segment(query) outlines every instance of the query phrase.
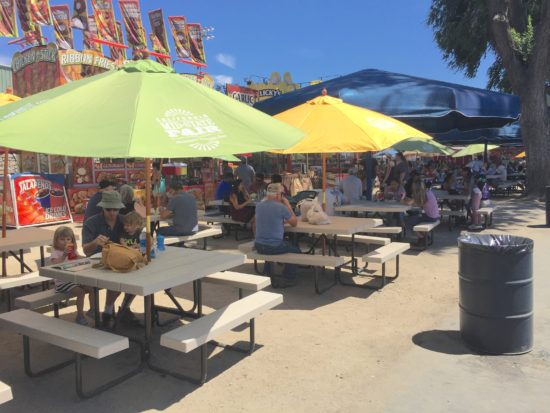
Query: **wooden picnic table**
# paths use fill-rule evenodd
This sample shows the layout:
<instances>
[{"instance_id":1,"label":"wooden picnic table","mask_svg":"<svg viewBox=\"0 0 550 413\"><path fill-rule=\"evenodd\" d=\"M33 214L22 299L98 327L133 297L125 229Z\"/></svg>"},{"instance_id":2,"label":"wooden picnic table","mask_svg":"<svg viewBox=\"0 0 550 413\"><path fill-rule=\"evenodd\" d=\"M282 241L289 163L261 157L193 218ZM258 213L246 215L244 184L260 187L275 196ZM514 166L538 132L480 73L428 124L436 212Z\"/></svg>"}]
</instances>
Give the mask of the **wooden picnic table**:
<instances>
[{"instance_id":1,"label":"wooden picnic table","mask_svg":"<svg viewBox=\"0 0 550 413\"><path fill-rule=\"evenodd\" d=\"M406 205L395 201L385 201L381 202L371 201L357 201L351 204L335 207L335 211L342 212L362 212L385 213L400 213L408 211L412 208L410 205Z\"/></svg>"},{"instance_id":2,"label":"wooden picnic table","mask_svg":"<svg viewBox=\"0 0 550 413\"><path fill-rule=\"evenodd\" d=\"M2 254L2 276L7 276L6 261L8 255L12 256L20 262L21 266L21 273L25 273L25 269L30 272L33 270L24 262L24 250L39 246L40 250L42 264L44 264L44 246L52 244L54 232L50 230L39 228L24 228L7 231L6 238L0 238L0 251Z\"/></svg>"},{"instance_id":3,"label":"wooden picnic table","mask_svg":"<svg viewBox=\"0 0 550 413\"><path fill-rule=\"evenodd\" d=\"M352 271L357 272L357 261L355 257L354 244L354 240L355 234L362 232L366 232L368 229L382 225L382 219L368 218L362 218L335 216L329 216L331 224L317 225L302 221L299 217L297 226L293 227L288 225L285 226L285 232L297 234L300 233L317 235L308 252L313 253L317 245L323 241L327 241L329 252L338 257L337 244L337 239L338 235L351 235L351 259Z\"/></svg>"},{"instance_id":4,"label":"wooden picnic table","mask_svg":"<svg viewBox=\"0 0 550 413\"><path fill-rule=\"evenodd\" d=\"M330 216L329 218L331 222L330 224L322 225L316 225L302 221L298 216L298 223L296 227L288 226L290 225L285 226L285 232L292 233L305 233L321 235L329 235L333 236L342 235L352 235L359 232L364 232L369 228L370 228L382 225L382 219L346 217L338 216Z\"/></svg>"},{"instance_id":5,"label":"wooden picnic table","mask_svg":"<svg viewBox=\"0 0 550 413\"><path fill-rule=\"evenodd\" d=\"M470 196L465 194L450 194L445 191L432 191L436 197L437 201L452 201L454 200L467 202L470 198Z\"/></svg>"},{"instance_id":6,"label":"wooden picnic table","mask_svg":"<svg viewBox=\"0 0 550 413\"><path fill-rule=\"evenodd\" d=\"M95 323L99 326L99 308L98 291L102 288L110 290L143 296L145 305L144 318L145 323L144 360L149 358L153 316L153 298L155 293L163 291L167 292L174 287L193 282L197 293L197 316L202 316L202 292L201 279L206 276L217 272L227 270L244 263L245 255L171 247L166 247L165 252L158 252L156 257L147 265L137 270L126 273L117 273L104 268L93 268L91 263L97 263L98 259L85 259L63 263L69 265L84 261L91 262L78 271L74 268L66 268L63 264L59 264L40 268L40 275L57 279L63 281L69 281L94 288L95 312Z\"/></svg>"}]
</instances>

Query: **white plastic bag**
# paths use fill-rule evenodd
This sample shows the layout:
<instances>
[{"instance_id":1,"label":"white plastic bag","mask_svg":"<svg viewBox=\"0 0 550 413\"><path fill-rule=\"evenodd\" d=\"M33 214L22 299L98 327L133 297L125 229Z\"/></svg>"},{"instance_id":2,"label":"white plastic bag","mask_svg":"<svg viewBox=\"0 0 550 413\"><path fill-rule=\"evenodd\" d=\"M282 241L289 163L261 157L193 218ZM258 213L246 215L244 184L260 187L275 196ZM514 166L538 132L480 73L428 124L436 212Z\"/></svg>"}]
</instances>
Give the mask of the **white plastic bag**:
<instances>
[{"instance_id":1,"label":"white plastic bag","mask_svg":"<svg viewBox=\"0 0 550 413\"><path fill-rule=\"evenodd\" d=\"M308 210L307 215L308 222L314 225L319 225L330 224L331 222L327 214L323 211L322 206L316 203Z\"/></svg>"},{"instance_id":2,"label":"white plastic bag","mask_svg":"<svg viewBox=\"0 0 550 413\"><path fill-rule=\"evenodd\" d=\"M311 199L308 198L301 200L297 205L300 211L301 221L307 222L308 221L307 214L310 209L316 204L318 204L318 203L315 199Z\"/></svg>"}]
</instances>

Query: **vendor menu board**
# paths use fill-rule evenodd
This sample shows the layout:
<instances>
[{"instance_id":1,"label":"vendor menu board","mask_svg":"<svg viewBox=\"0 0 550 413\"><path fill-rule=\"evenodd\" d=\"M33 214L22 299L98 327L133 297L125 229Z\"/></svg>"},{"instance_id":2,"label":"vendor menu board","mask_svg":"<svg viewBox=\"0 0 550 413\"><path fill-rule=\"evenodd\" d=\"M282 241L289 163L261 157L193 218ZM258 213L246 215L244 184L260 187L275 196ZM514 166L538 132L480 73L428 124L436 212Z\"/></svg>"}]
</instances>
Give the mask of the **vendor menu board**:
<instances>
[{"instance_id":1,"label":"vendor menu board","mask_svg":"<svg viewBox=\"0 0 550 413\"><path fill-rule=\"evenodd\" d=\"M118 184L131 183L136 187L140 187L144 186L145 176L145 165L143 161L139 162L132 162L124 160L95 160L93 158L77 157L73 157L72 162L73 175L72 182L73 186L96 186L101 180L111 180Z\"/></svg>"}]
</instances>

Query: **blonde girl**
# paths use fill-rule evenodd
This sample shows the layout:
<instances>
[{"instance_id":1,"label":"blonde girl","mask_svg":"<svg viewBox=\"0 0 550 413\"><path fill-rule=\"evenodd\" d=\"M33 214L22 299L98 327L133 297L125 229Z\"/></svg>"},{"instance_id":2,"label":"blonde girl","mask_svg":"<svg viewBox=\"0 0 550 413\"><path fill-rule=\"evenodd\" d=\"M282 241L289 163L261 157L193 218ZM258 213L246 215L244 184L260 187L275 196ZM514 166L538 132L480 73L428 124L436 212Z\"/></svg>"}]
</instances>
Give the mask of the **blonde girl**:
<instances>
[{"instance_id":1,"label":"blonde girl","mask_svg":"<svg viewBox=\"0 0 550 413\"><path fill-rule=\"evenodd\" d=\"M49 264L58 264L73 259L79 258L76 246L76 239L72 229L66 226L62 226L57 228L54 234L52 254L49 259ZM84 299L85 294L89 292L90 315L94 312L92 311L93 305L92 288L76 284L72 282L66 282L55 279L55 291L59 293L67 293L69 291L75 295L77 299L76 305L77 309L76 323L83 325L88 325L85 315L83 311Z\"/></svg>"}]
</instances>

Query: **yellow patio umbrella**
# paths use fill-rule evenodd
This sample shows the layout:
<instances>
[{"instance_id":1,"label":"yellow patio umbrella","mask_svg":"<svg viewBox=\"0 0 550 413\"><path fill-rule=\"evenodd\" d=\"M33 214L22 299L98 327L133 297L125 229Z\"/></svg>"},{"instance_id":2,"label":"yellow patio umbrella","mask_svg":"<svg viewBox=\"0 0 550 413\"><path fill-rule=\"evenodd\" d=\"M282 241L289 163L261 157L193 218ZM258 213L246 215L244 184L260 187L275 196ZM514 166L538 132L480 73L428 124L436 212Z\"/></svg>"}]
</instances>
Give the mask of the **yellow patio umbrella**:
<instances>
[{"instance_id":1,"label":"yellow patio umbrella","mask_svg":"<svg viewBox=\"0 0 550 413\"><path fill-rule=\"evenodd\" d=\"M407 138L417 138L432 139L430 136L402 122L377 112L345 103L340 99L328 96L323 89L323 95L274 116L277 119L285 122L305 132L306 136L295 145L287 149L273 152L283 154L310 153L322 153L323 197L325 190L326 182L325 177L326 173L325 158L327 153L379 151L388 148Z\"/></svg>"},{"instance_id":2,"label":"yellow patio umbrella","mask_svg":"<svg viewBox=\"0 0 550 413\"><path fill-rule=\"evenodd\" d=\"M9 152L8 148L5 148L4 153L4 159L3 182L3 191L2 214L2 238L6 238L6 214L7 202L6 189L8 185L8 166L9 158L8 156ZM14 95L7 93L0 93L0 106L14 102L21 99Z\"/></svg>"},{"instance_id":3,"label":"yellow patio umbrella","mask_svg":"<svg viewBox=\"0 0 550 413\"><path fill-rule=\"evenodd\" d=\"M514 157L515 159L519 159L527 157L526 156L526 152L524 151Z\"/></svg>"}]
</instances>

